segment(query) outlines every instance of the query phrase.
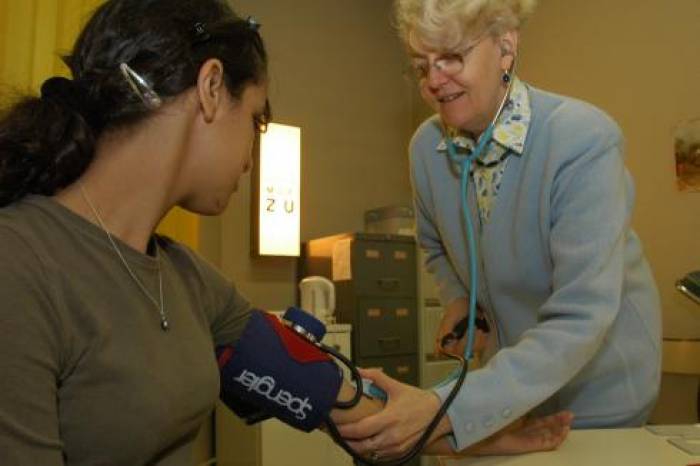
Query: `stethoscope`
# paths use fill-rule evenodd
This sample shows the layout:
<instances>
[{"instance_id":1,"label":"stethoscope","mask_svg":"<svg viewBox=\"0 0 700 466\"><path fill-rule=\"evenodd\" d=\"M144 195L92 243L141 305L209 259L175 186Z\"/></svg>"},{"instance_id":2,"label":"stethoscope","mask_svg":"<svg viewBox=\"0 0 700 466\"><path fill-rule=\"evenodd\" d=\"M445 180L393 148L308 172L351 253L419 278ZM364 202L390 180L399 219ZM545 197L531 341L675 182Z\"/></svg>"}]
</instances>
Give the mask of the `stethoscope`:
<instances>
[{"instance_id":1,"label":"stethoscope","mask_svg":"<svg viewBox=\"0 0 700 466\"><path fill-rule=\"evenodd\" d=\"M441 349L452 341L462 339L466 330L468 337L463 356L442 350L444 355L459 362L460 367L438 385L443 385L456 380L455 384L421 437L411 449L400 458L388 461L379 461L369 460L356 453L341 436L330 416L326 418L326 426L331 436L358 464L370 466L397 466L406 464L422 451L430 437L461 389L468 372L468 362L472 359L475 335L477 307L476 293L478 280L478 264L476 243L473 223L468 201L468 182L472 164L483 156L493 136L494 130L510 96L514 80L515 59L507 75L509 78L504 96L493 119L481 136L474 150L468 154L459 155L454 143L445 130L448 158L458 167L460 179L462 216L466 227L469 251L470 291L468 316L457 324L451 333L444 336L441 341ZM344 364L351 373L353 382L357 388L355 395L352 400L334 403L337 409L349 409L357 405L364 394L386 399L386 395L377 387L365 383L356 367L343 355L334 349L321 343L325 329L322 323L306 312L291 307L284 316L283 321L291 329L324 352L331 355Z\"/></svg>"},{"instance_id":2,"label":"stethoscope","mask_svg":"<svg viewBox=\"0 0 700 466\"><path fill-rule=\"evenodd\" d=\"M467 344L465 348L464 357L467 361L472 360L475 335L477 308L478 262L478 254L474 230L474 225L468 201L468 183L473 163L479 160L485 153L488 145L492 140L496 125L510 97L514 80L514 73L516 64L515 57L509 71L503 76L507 76L507 88L493 119L479 138L476 146L470 154L458 154L455 144L445 127L445 139L448 156L450 160L457 168L460 177L461 211L467 234L469 257L470 285L468 317L459 322L452 333L445 336L441 343L443 347L451 341L461 339L466 328L467 334ZM441 385L454 380L455 376L449 376Z\"/></svg>"}]
</instances>

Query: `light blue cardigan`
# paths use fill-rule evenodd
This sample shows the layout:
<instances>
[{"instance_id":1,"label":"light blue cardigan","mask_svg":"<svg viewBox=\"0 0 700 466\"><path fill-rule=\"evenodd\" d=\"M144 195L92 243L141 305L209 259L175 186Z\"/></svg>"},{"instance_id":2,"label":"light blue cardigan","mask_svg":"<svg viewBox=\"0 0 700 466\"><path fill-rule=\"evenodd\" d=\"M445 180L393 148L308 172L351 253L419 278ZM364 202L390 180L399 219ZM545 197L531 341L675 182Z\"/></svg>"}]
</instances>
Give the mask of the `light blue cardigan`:
<instances>
[{"instance_id":1,"label":"light blue cardigan","mask_svg":"<svg viewBox=\"0 0 700 466\"><path fill-rule=\"evenodd\" d=\"M634 197L633 184L623 162L621 133L615 122L597 108L583 102L528 87L533 115L523 155L510 157L488 224L479 225L472 182L470 188L471 211L477 225L478 248L480 256L478 302L496 323L500 349L484 368L470 373L448 413L454 432L454 447L460 450L486 437L531 411L542 415L566 408L575 412L574 428L642 425L656 401L660 377L660 304L655 284L638 239L630 225ZM427 253L426 264L437 280L443 304L467 295L469 279L466 233L460 213L459 177L445 154L435 151L442 137L440 120L435 116L424 122L413 137L410 150L418 240ZM453 383L434 390L444 400Z\"/></svg>"}]
</instances>

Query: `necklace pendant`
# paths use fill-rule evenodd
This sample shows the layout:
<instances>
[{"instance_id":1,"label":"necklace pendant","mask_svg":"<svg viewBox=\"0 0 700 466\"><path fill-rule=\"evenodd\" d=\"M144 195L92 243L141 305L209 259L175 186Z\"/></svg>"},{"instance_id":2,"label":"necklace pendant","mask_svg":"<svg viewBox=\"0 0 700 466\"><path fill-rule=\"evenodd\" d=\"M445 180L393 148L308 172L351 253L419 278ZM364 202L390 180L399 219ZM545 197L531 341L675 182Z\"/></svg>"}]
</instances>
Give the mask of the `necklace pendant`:
<instances>
[{"instance_id":1,"label":"necklace pendant","mask_svg":"<svg viewBox=\"0 0 700 466\"><path fill-rule=\"evenodd\" d=\"M169 329L169 323L166 319L162 319L161 322L161 327L163 331L167 332Z\"/></svg>"}]
</instances>

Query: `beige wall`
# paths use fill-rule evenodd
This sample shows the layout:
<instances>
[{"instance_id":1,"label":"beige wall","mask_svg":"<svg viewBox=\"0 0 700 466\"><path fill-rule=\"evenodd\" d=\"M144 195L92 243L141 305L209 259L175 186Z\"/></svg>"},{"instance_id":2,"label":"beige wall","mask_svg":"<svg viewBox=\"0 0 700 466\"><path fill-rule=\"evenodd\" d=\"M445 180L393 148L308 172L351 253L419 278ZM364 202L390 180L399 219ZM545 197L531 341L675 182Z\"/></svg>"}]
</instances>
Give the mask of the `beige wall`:
<instances>
[{"instance_id":1,"label":"beige wall","mask_svg":"<svg viewBox=\"0 0 700 466\"><path fill-rule=\"evenodd\" d=\"M237 0L232 3L241 14L255 16L262 25L261 31L269 49L272 84L270 95L275 121L300 126L302 130L302 240L335 233L362 229L364 210L388 204L410 202L406 145L411 131L410 86L401 76L404 63L399 44L390 26L390 0ZM222 218L205 221L203 231L204 248L219 256L222 269L256 305L271 309L280 309L292 304L295 296L295 264L291 259L260 260L250 258L249 248L250 240L250 183L246 178Z\"/></svg>"},{"instance_id":2,"label":"beige wall","mask_svg":"<svg viewBox=\"0 0 700 466\"><path fill-rule=\"evenodd\" d=\"M690 270L700 269L700 193L680 193L676 190L673 156L672 129L681 120L700 117L700 42L697 29L700 22L700 3L696 0L590 0L579 2L556 0L542 0L533 18L523 31L521 75L535 86L581 98L600 106L614 117L622 127L627 141L627 164L636 182L637 198L634 225L643 242L660 288L664 312L664 335L676 337L700 337L700 308L673 289L675 280Z\"/></svg>"}]
</instances>

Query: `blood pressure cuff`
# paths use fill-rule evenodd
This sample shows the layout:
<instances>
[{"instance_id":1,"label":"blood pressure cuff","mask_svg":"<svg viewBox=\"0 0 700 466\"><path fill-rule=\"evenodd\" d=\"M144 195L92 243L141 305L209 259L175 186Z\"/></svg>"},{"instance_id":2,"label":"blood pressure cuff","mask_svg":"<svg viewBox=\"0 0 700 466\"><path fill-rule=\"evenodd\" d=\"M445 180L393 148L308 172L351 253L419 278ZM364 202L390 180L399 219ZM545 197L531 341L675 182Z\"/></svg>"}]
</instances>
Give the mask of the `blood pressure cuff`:
<instances>
[{"instance_id":1,"label":"blood pressure cuff","mask_svg":"<svg viewBox=\"0 0 700 466\"><path fill-rule=\"evenodd\" d=\"M239 340L232 344L217 347L216 352L221 378L220 398L231 410L251 424L270 417L275 417L295 428L309 432L320 426L333 407L340 389L343 377L342 372L333 359L303 337L285 326L274 316L262 311L254 310Z\"/></svg>"}]
</instances>

